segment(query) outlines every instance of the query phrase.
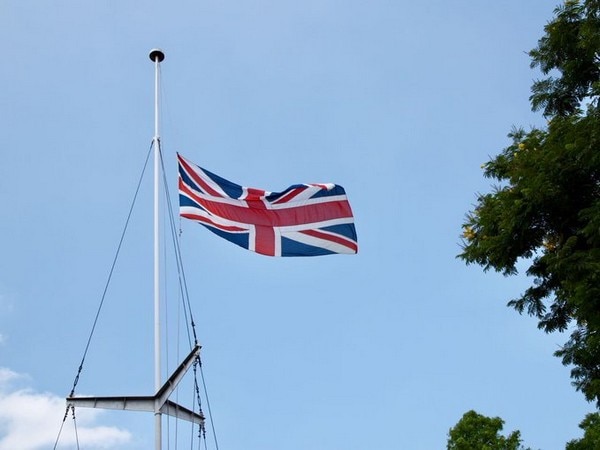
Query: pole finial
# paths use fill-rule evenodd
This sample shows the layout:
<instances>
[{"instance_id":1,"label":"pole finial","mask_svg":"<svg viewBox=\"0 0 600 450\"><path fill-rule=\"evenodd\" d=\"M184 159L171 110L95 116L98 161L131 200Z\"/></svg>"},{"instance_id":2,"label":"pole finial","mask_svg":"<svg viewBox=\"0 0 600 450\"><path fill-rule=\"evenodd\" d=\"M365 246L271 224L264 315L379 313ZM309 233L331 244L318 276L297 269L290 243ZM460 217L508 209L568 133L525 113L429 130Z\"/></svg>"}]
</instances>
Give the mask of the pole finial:
<instances>
[{"instance_id":1,"label":"pole finial","mask_svg":"<svg viewBox=\"0 0 600 450\"><path fill-rule=\"evenodd\" d=\"M155 48L150 51L149 56L150 60L154 62L159 61L157 62L161 62L164 60L165 56L162 50L160 49Z\"/></svg>"}]
</instances>

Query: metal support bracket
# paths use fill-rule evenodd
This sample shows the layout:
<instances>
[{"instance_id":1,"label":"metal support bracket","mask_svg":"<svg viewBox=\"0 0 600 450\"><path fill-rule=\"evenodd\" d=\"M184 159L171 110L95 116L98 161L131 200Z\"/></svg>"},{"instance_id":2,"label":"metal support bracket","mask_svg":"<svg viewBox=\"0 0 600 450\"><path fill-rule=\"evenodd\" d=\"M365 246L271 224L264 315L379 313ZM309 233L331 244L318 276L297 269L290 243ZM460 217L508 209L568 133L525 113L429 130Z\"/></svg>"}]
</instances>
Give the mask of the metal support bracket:
<instances>
[{"instance_id":1,"label":"metal support bracket","mask_svg":"<svg viewBox=\"0 0 600 450\"><path fill-rule=\"evenodd\" d=\"M204 425L205 418L201 413L197 413L169 400L168 399L188 370L194 363L200 352L201 346L196 345L189 354L158 391L154 396L121 396L99 397L68 397L66 400L68 406L107 409L141 411L166 414L170 416L201 425Z\"/></svg>"}]
</instances>

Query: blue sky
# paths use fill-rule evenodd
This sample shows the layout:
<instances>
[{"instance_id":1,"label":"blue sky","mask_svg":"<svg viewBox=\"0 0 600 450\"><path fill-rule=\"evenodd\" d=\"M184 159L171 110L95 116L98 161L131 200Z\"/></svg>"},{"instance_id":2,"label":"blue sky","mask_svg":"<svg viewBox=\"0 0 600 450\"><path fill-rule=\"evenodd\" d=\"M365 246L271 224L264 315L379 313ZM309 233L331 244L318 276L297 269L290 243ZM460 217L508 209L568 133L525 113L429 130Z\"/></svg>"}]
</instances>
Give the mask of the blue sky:
<instances>
[{"instance_id":1,"label":"blue sky","mask_svg":"<svg viewBox=\"0 0 600 450\"><path fill-rule=\"evenodd\" d=\"M175 152L239 184L276 191L298 182L334 182L345 186L355 214L360 249L358 255L300 259L272 259L244 251L192 223L181 223L183 256L203 354L204 368L220 449L350 450L444 449L448 431L468 409L506 420L505 432L520 429L525 445L546 450L563 449L566 441L581 436L577 425L594 407L570 386L569 371L552 354L567 337L538 332L535 321L504 306L530 282L524 277L505 278L459 262L461 224L477 193L490 189L479 166L508 145L507 133L515 126L544 125L543 117L529 111L529 87L538 74L529 68L528 50L534 47L555 5L542 1L303 1L46 1L5 0L0 6L0 31L4 59L0 73L1 156L0 184L0 366L0 449L51 449L75 375L153 131L153 68L147 56L153 46L164 49L161 132L169 179L175 183ZM77 390L82 395L148 394L152 390L151 177L147 177ZM144 414L79 411L78 424L85 448L141 449L151 447L153 420ZM59 448L73 448L73 430L65 428Z\"/></svg>"}]
</instances>

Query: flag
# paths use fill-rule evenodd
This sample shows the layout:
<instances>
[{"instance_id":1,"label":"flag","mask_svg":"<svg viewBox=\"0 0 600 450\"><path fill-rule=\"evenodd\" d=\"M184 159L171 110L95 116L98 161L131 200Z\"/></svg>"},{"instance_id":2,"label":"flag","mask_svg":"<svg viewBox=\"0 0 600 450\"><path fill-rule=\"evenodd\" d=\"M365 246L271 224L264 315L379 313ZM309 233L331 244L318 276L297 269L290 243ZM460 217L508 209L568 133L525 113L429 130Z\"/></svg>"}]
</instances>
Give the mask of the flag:
<instances>
[{"instance_id":1,"label":"flag","mask_svg":"<svg viewBox=\"0 0 600 450\"><path fill-rule=\"evenodd\" d=\"M182 217L196 221L221 237L249 250L268 256L313 256L342 253L357 254L358 247L353 215L343 187L333 184L300 184L294 185L281 192L271 192L259 189L242 187L204 169L178 155L180 213Z\"/></svg>"}]
</instances>

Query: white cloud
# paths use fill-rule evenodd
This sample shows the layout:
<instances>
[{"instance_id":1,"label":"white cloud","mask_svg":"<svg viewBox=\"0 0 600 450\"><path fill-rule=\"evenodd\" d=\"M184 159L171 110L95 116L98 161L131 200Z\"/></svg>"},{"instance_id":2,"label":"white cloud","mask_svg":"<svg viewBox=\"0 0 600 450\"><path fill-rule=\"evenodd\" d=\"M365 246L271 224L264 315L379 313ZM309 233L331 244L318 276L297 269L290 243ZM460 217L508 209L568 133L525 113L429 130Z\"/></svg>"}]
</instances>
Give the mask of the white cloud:
<instances>
[{"instance_id":1,"label":"white cloud","mask_svg":"<svg viewBox=\"0 0 600 450\"><path fill-rule=\"evenodd\" d=\"M0 392L2 392L3 391L5 386L8 386L11 382L20 378L23 378L23 376L7 368L1 367L0 368Z\"/></svg>"},{"instance_id":2,"label":"white cloud","mask_svg":"<svg viewBox=\"0 0 600 450\"><path fill-rule=\"evenodd\" d=\"M52 448L56 440L65 412L65 399L50 393L39 393L29 389L16 389L11 386L14 381L28 378L7 368L0 368L0 450L36 450ZM85 448L92 449L104 449L113 448L131 441L131 435L128 431L114 427L100 426L97 422L101 411L91 409L77 410L77 433L80 443L85 443ZM76 438L70 415L62 431L59 443L58 449L75 448Z\"/></svg>"}]
</instances>

